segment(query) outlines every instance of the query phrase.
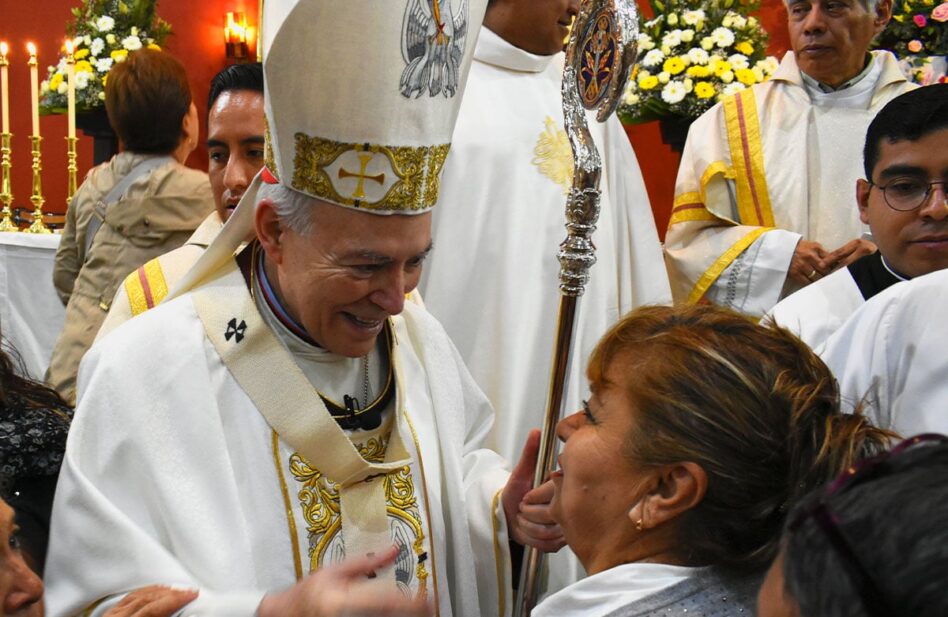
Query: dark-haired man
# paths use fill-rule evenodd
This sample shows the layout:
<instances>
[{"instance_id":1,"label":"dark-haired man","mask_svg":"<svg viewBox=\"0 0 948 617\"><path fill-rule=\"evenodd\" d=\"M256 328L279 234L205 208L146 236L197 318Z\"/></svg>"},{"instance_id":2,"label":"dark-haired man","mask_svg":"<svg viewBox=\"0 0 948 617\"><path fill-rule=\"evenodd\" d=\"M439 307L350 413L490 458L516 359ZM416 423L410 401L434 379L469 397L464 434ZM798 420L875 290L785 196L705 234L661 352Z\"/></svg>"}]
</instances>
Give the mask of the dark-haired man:
<instances>
[{"instance_id":1,"label":"dark-haired man","mask_svg":"<svg viewBox=\"0 0 948 617\"><path fill-rule=\"evenodd\" d=\"M192 265L216 236L254 177L263 165L264 131L263 73L261 63L231 65L219 72L211 82L208 107L208 171L215 208L183 246L150 261L128 275L116 295L109 313L96 338L100 338L134 316L156 305Z\"/></svg>"},{"instance_id":2,"label":"dark-haired man","mask_svg":"<svg viewBox=\"0 0 948 617\"><path fill-rule=\"evenodd\" d=\"M869 226L878 251L857 260L778 303L772 313L774 320L796 332L812 347L819 349L827 338L866 301L893 284L948 267L948 207L945 183L948 179L948 84L937 84L906 93L889 102L869 125L864 152L865 179L857 180L856 190L860 220Z\"/></svg>"}]
</instances>

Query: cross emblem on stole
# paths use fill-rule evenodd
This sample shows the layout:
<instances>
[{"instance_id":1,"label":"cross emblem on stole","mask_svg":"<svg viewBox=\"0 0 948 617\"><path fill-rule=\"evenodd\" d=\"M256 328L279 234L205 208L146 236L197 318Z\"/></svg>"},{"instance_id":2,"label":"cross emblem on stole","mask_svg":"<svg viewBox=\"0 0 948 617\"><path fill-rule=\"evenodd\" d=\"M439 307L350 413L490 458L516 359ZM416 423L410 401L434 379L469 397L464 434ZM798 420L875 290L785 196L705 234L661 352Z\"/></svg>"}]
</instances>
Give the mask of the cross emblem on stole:
<instances>
[{"instance_id":1,"label":"cross emblem on stole","mask_svg":"<svg viewBox=\"0 0 948 617\"><path fill-rule=\"evenodd\" d=\"M236 343L240 343L244 337L247 326L245 321L242 319L238 325L236 318L233 318L228 322L225 334L225 340L229 341L234 337Z\"/></svg>"}]
</instances>

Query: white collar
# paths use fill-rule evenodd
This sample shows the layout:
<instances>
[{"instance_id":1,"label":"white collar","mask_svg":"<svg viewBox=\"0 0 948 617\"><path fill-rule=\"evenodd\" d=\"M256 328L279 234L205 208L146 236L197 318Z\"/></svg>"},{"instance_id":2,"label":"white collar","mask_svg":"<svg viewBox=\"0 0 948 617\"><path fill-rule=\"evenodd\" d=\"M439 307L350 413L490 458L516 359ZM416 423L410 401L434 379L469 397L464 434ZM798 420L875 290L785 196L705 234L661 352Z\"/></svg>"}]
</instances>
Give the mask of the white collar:
<instances>
[{"instance_id":1,"label":"white collar","mask_svg":"<svg viewBox=\"0 0 948 617\"><path fill-rule=\"evenodd\" d=\"M480 29L474 56L475 61L484 63L515 71L534 73L540 73L547 69L557 54L546 56L532 54L513 45L486 27Z\"/></svg>"},{"instance_id":2,"label":"white collar","mask_svg":"<svg viewBox=\"0 0 948 617\"><path fill-rule=\"evenodd\" d=\"M679 583L705 569L692 567L640 562L620 565L585 578L545 598L533 611L533 617L593 617L607 614Z\"/></svg>"}]
</instances>

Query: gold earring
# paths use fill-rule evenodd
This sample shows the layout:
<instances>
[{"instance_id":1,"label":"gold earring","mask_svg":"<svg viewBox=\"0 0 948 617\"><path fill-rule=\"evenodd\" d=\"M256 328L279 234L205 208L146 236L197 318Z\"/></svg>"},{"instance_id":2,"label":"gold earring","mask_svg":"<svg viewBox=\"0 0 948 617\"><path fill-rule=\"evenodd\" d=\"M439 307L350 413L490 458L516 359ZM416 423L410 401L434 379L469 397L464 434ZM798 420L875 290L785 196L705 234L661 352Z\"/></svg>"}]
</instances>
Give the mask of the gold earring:
<instances>
[{"instance_id":1,"label":"gold earring","mask_svg":"<svg viewBox=\"0 0 948 617\"><path fill-rule=\"evenodd\" d=\"M643 521L642 519L638 519L635 523L635 527L637 531L642 531L643 529Z\"/></svg>"}]
</instances>

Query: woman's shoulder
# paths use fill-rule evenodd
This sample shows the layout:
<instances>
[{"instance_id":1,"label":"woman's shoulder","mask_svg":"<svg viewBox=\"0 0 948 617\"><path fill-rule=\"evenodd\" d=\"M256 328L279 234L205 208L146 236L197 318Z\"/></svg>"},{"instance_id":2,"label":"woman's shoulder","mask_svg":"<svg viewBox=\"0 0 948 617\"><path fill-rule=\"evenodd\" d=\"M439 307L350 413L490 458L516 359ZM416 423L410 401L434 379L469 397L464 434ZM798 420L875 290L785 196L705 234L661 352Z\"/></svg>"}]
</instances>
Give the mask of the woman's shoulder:
<instances>
[{"instance_id":1,"label":"woman's shoulder","mask_svg":"<svg viewBox=\"0 0 948 617\"><path fill-rule=\"evenodd\" d=\"M757 593L764 576L764 572L741 573L728 571L713 567L709 567L686 579L661 591L631 603L606 615L605 617L655 617L686 613L692 617L743 617L754 614Z\"/></svg>"}]
</instances>

